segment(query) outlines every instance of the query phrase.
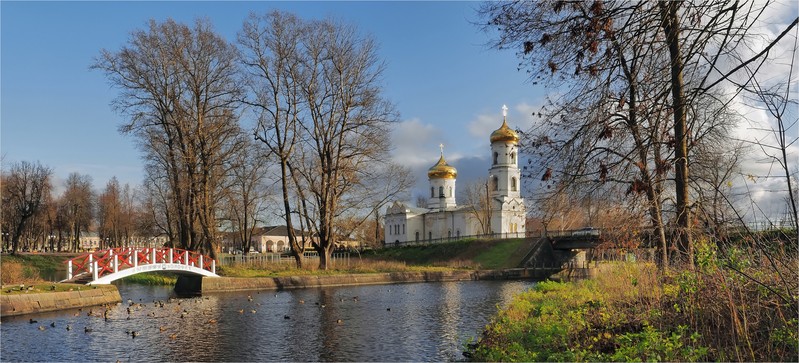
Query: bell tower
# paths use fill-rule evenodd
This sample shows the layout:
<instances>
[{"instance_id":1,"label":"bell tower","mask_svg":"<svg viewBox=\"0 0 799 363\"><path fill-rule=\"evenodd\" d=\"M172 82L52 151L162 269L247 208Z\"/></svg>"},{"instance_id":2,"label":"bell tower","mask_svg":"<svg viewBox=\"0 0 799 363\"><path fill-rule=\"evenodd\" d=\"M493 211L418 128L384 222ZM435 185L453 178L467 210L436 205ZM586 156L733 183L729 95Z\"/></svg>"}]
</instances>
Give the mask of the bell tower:
<instances>
[{"instance_id":1,"label":"bell tower","mask_svg":"<svg viewBox=\"0 0 799 363\"><path fill-rule=\"evenodd\" d=\"M503 121L501 127L493 132L490 137L491 159L492 164L489 170L489 194L492 200L491 207L491 229L493 233L499 233L513 237L523 237L525 232L526 212L524 200L521 196L521 174L518 165L519 154L518 149L519 135L507 125L507 106L503 105Z\"/></svg>"},{"instance_id":2,"label":"bell tower","mask_svg":"<svg viewBox=\"0 0 799 363\"><path fill-rule=\"evenodd\" d=\"M491 144L491 154L492 165L489 171L489 178L491 197L503 197L520 198L520 171L518 167L518 147L519 136L515 131L509 128L506 121L507 111L507 107L503 105L503 122L500 128L496 130L492 133L490 138Z\"/></svg>"},{"instance_id":3,"label":"bell tower","mask_svg":"<svg viewBox=\"0 0 799 363\"><path fill-rule=\"evenodd\" d=\"M444 209L456 207L455 192L455 185L457 174L457 169L447 164L443 155L443 144L440 144L441 154L439 161L427 171L430 184L430 195L427 207L430 209Z\"/></svg>"}]
</instances>

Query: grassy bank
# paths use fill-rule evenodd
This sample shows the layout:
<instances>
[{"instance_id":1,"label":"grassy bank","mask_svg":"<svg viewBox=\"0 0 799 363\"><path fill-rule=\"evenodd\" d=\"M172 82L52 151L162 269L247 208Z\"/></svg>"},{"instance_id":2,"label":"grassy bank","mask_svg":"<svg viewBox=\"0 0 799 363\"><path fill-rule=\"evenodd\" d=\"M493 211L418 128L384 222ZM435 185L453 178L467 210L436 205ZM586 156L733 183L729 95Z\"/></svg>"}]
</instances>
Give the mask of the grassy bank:
<instances>
[{"instance_id":1,"label":"grassy bank","mask_svg":"<svg viewBox=\"0 0 799 363\"><path fill-rule=\"evenodd\" d=\"M2 280L2 284L27 284L44 282L60 274L65 275L66 266L65 261L75 256L72 255L54 255L32 254L20 254L16 255L3 255L0 259L0 264Z\"/></svg>"},{"instance_id":2,"label":"grassy bank","mask_svg":"<svg viewBox=\"0 0 799 363\"><path fill-rule=\"evenodd\" d=\"M523 257L529 249L524 239L494 240L477 240L471 239L439 244L383 248L366 252L359 257L352 255L347 265L333 267L324 271L318 270L318 260L305 259L303 268L298 270L293 263L264 263L240 264L233 266L218 266L217 271L220 275L232 277L267 277L369 273L433 271L449 271L459 269L498 269L518 267Z\"/></svg>"},{"instance_id":3,"label":"grassy bank","mask_svg":"<svg viewBox=\"0 0 799 363\"><path fill-rule=\"evenodd\" d=\"M150 285L154 286L158 285L169 286L174 286L177 280L177 275L172 273L152 272L146 273L141 273L123 278L124 279L118 280L124 283L144 285Z\"/></svg>"},{"instance_id":4,"label":"grassy bank","mask_svg":"<svg viewBox=\"0 0 799 363\"><path fill-rule=\"evenodd\" d=\"M770 263L757 251L735 249L727 251L724 258L719 258L714 247L700 244L697 250L697 270L661 274L652 264L621 263L606 266L596 279L569 283L541 282L534 289L517 296L507 308L500 311L477 344L470 346L471 359L477 361L797 361L799 338L797 333L796 256L783 256L781 261Z\"/></svg>"},{"instance_id":5,"label":"grassy bank","mask_svg":"<svg viewBox=\"0 0 799 363\"><path fill-rule=\"evenodd\" d=\"M409 265L422 266L439 266L464 267L478 269L497 269L518 267L523 257L530 250L523 239L488 240L464 239L459 241L438 244L397 247L390 247L371 251L363 257L374 260L397 261L403 262Z\"/></svg>"},{"instance_id":6,"label":"grassy bank","mask_svg":"<svg viewBox=\"0 0 799 363\"><path fill-rule=\"evenodd\" d=\"M293 263L240 264L233 266L217 266L217 271L220 275L232 277L269 277L366 273L437 271L447 271L457 269L497 269L517 267L529 248L523 239L493 240L480 240L468 239L448 243L414 246L384 248L365 253L359 258L353 255L347 265L334 267L325 271L318 271L318 260L306 260L303 269L296 268ZM3 284L25 284L40 283L48 280L43 276L51 276L64 269L64 261L73 256L23 254L2 256L2 268ZM149 285L174 285L177 276L173 274L147 273L126 277L122 282Z\"/></svg>"}]
</instances>

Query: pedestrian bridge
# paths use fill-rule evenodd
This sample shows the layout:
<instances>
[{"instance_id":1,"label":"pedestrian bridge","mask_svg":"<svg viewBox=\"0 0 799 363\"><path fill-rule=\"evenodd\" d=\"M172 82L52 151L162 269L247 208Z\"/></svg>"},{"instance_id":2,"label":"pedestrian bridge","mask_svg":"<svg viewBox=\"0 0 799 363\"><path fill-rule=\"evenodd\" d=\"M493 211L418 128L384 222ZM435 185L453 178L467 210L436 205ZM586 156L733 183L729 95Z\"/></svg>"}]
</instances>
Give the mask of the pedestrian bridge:
<instances>
[{"instance_id":1,"label":"pedestrian bridge","mask_svg":"<svg viewBox=\"0 0 799 363\"><path fill-rule=\"evenodd\" d=\"M216 260L193 251L171 248L114 248L112 249L100 250L78 256L67 261L67 279L60 282L75 283L84 283L88 285L109 284L113 281L129 276L145 272L168 271L183 274L216 277Z\"/></svg>"}]
</instances>

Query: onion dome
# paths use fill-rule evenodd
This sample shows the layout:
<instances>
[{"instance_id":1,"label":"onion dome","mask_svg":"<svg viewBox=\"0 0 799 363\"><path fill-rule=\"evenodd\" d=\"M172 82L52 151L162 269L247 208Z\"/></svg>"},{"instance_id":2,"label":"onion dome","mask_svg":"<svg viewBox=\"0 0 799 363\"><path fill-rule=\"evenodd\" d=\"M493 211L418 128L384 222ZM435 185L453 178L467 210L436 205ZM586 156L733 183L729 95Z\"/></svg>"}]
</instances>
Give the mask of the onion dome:
<instances>
[{"instance_id":1,"label":"onion dome","mask_svg":"<svg viewBox=\"0 0 799 363\"><path fill-rule=\"evenodd\" d=\"M505 120L503 118L503 123L501 127L493 132L490 137L490 143L501 142L509 142L515 144L517 144L519 140L518 134L513 130L509 128Z\"/></svg>"},{"instance_id":2,"label":"onion dome","mask_svg":"<svg viewBox=\"0 0 799 363\"><path fill-rule=\"evenodd\" d=\"M437 163L429 169L428 174L428 179L455 179L457 176L457 172L456 168L448 165L445 160L442 153L441 157Z\"/></svg>"}]
</instances>

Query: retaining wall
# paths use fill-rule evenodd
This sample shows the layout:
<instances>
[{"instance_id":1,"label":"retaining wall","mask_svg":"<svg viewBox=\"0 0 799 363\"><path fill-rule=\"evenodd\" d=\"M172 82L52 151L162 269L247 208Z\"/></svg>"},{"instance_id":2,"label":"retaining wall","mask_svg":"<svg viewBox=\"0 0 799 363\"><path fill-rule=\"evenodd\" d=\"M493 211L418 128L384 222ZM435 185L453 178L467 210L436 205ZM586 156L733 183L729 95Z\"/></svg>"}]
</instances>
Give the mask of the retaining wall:
<instances>
[{"instance_id":1,"label":"retaining wall","mask_svg":"<svg viewBox=\"0 0 799 363\"><path fill-rule=\"evenodd\" d=\"M421 282L432 282L486 280L531 279L538 279L545 276L534 269L512 269L508 270L478 271L471 270L432 272L405 272L316 276L267 277L257 278L211 277L202 277L201 293L223 292L231 291L267 290L294 289L298 288L321 287L366 285Z\"/></svg>"},{"instance_id":2,"label":"retaining wall","mask_svg":"<svg viewBox=\"0 0 799 363\"><path fill-rule=\"evenodd\" d=\"M94 286L82 286L80 290L59 292L31 293L0 295L0 316L10 316L66 309L77 308L107 304L114 304L122 301L117 286L109 285L93 287Z\"/></svg>"}]
</instances>

